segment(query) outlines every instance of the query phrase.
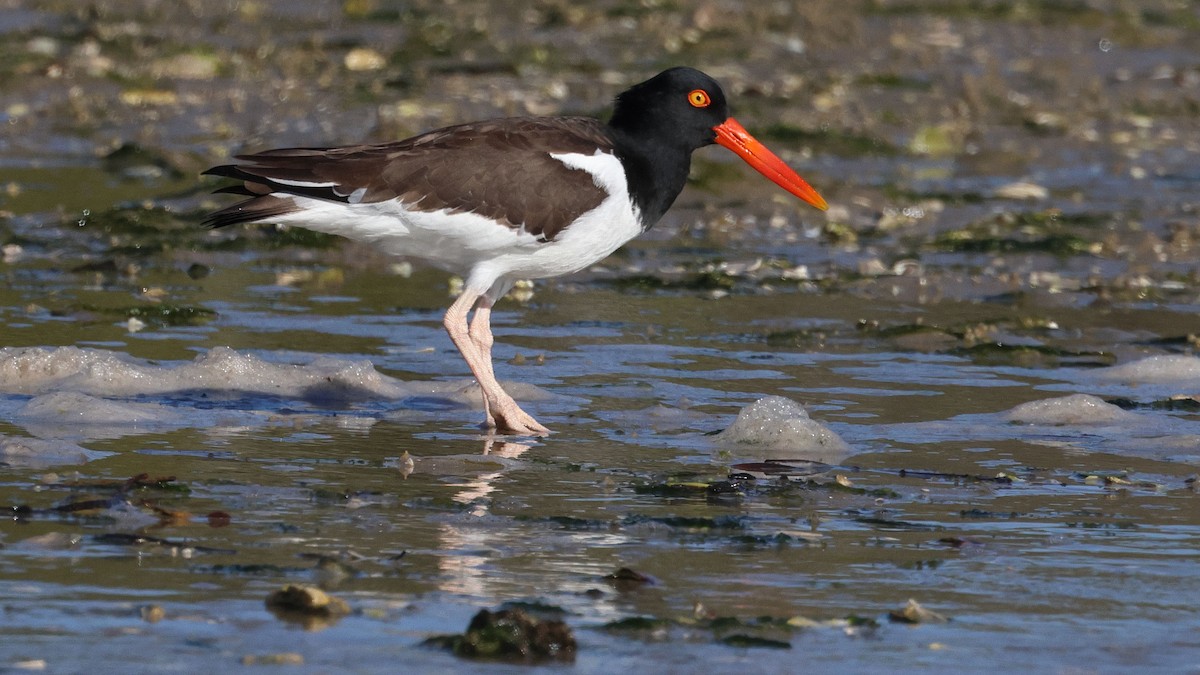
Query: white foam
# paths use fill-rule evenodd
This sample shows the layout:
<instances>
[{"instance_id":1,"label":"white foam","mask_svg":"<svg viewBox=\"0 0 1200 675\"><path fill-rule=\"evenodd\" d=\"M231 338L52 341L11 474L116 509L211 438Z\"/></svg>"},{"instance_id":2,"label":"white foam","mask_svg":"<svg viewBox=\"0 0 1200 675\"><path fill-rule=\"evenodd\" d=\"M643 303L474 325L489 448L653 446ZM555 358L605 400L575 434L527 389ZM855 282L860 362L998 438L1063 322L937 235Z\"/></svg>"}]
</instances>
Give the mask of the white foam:
<instances>
[{"instance_id":1,"label":"white foam","mask_svg":"<svg viewBox=\"0 0 1200 675\"><path fill-rule=\"evenodd\" d=\"M60 347L54 348L0 348L0 395L0 414L36 438L0 437L0 463L12 466L47 466L85 462L112 454L88 450L78 444L89 441L194 427L216 438L258 427L315 423L329 416L300 412L280 413L264 401L264 409L248 409L240 405L245 397L304 401L329 407L365 400L394 400L414 396L434 396L459 404L481 406L478 390L461 381L408 383L381 374L366 360L320 358L305 364L276 363L226 348L216 348L188 362L156 363L105 350ZM190 405L195 400L211 401L231 398L240 404L232 407ZM130 399L177 395L171 404ZM367 428L372 418L354 415L352 426Z\"/></svg>"},{"instance_id":2,"label":"white foam","mask_svg":"<svg viewBox=\"0 0 1200 675\"><path fill-rule=\"evenodd\" d=\"M200 429L217 440L256 428L280 425L295 427L331 420L330 415L303 410L282 412L268 399L305 402L323 407L350 407L358 401L391 401L413 397L433 397L457 406L482 408L482 396L474 380L406 382L379 373L369 361L323 357L304 364L277 363L227 348L215 348L190 361L157 363L111 351L70 347L44 348L0 348L0 418L9 420L37 438L0 437L0 465L43 466L84 462L111 454L87 450L78 443L187 428ZM425 419L430 413L417 407L401 406L383 416L360 412L336 416L336 425L365 431L380 419ZM531 384L509 383L505 388L520 400L551 399L551 394ZM227 407L210 404L223 399L235 402ZM166 397L167 403L137 399Z\"/></svg>"},{"instance_id":3,"label":"white foam","mask_svg":"<svg viewBox=\"0 0 1200 675\"><path fill-rule=\"evenodd\" d=\"M122 397L142 395L159 395L199 390L276 396L327 402L349 401L373 398L395 399L415 393L404 382L379 374L368 361L324 358L302 365L272 363L251 355L220 347L200 355L192 361L174 365L158 365L109 351L68 347L52 348L0 348L0 391L34 395L66 391L104 397Z\"/></svg>"},{"instance_id":4,"label":"white foam","mask_svg":"<svg viewBox=\"0 0 1200 675\"><path fill-rule=\"evenodd\" d=\"M840 461L851 452L851 447L834 432L820 422L812 419L800 404L790 399L778 396L767 396L744 408L732 424L715 437L719 443L753 447L758 451L764 451L766 459L801 459L832 464Z\"/></svg>"},{"instance_id":5,"label":"white foam","mask_svg":"<svg viewBox=\"0 0 1200 675\"><path fill-rule=\"evenodd\" d=\"M32 398L14 414L15 418L24 421L51 420L73 425L112 424L159 424L178 421L179 415L159 404L109 401L78 392L67 392L63 391L46 394Z\"/></svg>"},{"instance_id":6,"label":"white foam","mask_svg":"<svg viewBox=\"0 0 1200 675\"><path fill-rule=\"evenodd\" d=\"M9 437L0 437L0 464L15 467L42 468L53 466L83 463L112 455L114 453L86 449L74 443L63 440L50 440L35 438Z\"/></svg>"},{"instance_id":7,"label":"white foam","mask_svg":"<svg viewBox=\"0 0 1200 675\"><path fill-rule=\"evenodd\" d=\"M1200 388L1200 358L1194 356L1176 355L1159 355L1145 358L1132 362L1095 371L1094 377L1100 380L1125 383L1134 385L1145 384L1176 384L1185 383L1190 385L1190 390Z\"/></svg>"},{"instance_id":8,"label":"white foam","mask_svg":"<svg viewBox=\"0 0 1200 675\"><path fill-rule=\"evenodd\" d=\"M1012 422L1045 425L1107 425L1133 423L1142 421L1141 416L1104 401L1098 397L1086 394L1076 394L1067 396L1028 402L1017 406L1005 413L1005 417Z\"/></svg>"},{"instance_id":9,"label":"white foam","mask_svg":"<svg viewBox=\"0 0 1200 675\"><path fill-rule=\"evenodd\" d=\"M162 404L105 399L78 392L61 391L35 396L12 413L12 420L22 425L30 433L40 438L80 440L109 439L134 434L185 427L193 424L183 413Z\"/></svg>"}]
</instances>

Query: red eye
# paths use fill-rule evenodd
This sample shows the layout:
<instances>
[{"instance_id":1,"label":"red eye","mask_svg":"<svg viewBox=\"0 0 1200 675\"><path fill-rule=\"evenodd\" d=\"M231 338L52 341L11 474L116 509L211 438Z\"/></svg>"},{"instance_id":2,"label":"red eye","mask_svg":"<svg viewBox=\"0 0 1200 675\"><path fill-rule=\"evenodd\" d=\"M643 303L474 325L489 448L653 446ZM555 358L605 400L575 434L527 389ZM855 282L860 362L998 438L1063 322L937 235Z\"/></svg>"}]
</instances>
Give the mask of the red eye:
<instances>
[{"instance_id":1,"label":"red eye","mask_svg":"<svg viewBox=\"0 0 1200 675\"><path fill-rule=\"evenodd\" d=\"M692 90L688 95L688 100L691 105L698 108L706 107L710 105L711 101L709 94L705 91L701 89Z\"/></svg>"}]
</instances>

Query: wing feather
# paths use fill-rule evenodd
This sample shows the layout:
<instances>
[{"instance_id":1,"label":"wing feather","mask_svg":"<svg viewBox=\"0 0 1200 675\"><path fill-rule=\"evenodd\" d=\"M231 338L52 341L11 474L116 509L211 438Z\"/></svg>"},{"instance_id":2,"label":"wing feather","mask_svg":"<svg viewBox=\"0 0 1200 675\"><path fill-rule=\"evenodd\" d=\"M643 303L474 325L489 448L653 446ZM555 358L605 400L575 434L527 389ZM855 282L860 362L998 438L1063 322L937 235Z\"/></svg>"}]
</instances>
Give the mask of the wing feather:
<instances>
[{"instance_id":1,"label":"wing feather","mask_svg":"<svg viewBox=\"0 0 1200 675\"><path fill-rule=\"evenodd\" d=\"M264 220L298 210L287 194L351 204L399 200L408 210L470 212L496 221L502 226L524 230L544 241L551 241L580 216L598 206L608 195L587 171L568 167L552 157L551 153L578 153L613 152L613 142L602 122L589 118L560 117L556 118L510 118L447 127L401 141L375 145L359 145L329 148L286 148L237 156L238 163L214 167L204 173L241 180L243 184L218 190L254 197L212 214L205 222L213 227Z\"/></svg>"}]
</instances>

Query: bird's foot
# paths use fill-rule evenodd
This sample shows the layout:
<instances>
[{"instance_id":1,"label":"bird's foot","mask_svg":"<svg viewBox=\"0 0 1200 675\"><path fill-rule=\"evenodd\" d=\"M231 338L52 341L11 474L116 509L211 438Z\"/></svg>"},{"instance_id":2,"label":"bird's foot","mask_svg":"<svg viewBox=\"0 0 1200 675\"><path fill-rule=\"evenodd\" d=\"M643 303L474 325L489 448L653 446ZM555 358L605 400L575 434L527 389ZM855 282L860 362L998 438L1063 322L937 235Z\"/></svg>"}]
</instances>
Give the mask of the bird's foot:
<instances>
[{"instance_id":1,"label":"bird's foot","mask_svg":"<svg viewBox=\"0 0 1200 675\"><path fill-rule=\"evenodd\" d=\"M529 436L545 436L549 434L550 430L536 421L533 417L521 409L512 399L495 403L489 406L488 426L495 429L498 434Z\"/></svg>"}]
</instances>

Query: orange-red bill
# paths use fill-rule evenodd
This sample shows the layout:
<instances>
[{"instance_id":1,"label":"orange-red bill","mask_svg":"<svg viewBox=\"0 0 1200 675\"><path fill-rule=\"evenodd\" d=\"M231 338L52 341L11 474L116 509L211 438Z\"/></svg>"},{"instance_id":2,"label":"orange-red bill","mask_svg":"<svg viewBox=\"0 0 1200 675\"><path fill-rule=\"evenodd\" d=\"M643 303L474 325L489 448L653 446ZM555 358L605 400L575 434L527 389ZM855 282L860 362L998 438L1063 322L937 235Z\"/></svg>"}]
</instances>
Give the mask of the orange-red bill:
<instances>
[{"instance_id":1,"label":"orange-red bill","mask_svg":"<svg viewBox=\"0 0 1200 675\"><path fill-rule=\"evenodd\" d=\"M731 150L760 173L783 188L816 208L823 210L828 208L827 202L805 181L772 152L756 139L738 122L731 117L724 122L714 127L717 138L717 143Z\"/></svg>"}]
</instances>

